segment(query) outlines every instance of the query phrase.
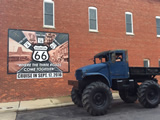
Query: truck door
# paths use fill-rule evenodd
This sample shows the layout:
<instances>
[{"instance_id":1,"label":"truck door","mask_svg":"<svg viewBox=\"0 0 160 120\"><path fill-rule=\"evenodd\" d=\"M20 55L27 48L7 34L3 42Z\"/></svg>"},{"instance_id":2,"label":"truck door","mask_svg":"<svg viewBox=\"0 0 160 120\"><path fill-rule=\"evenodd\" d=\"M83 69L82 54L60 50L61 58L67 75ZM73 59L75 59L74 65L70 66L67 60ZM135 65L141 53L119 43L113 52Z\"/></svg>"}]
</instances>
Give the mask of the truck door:
<instances>
[{"instance_id":1,"label":"truck door","mask_svg":"<svg viewBox=\"0 0 160 120\"><path fill-rule=\"evenodd\" d=\"M121 79L128 78L129 76L129 70L128 63L126 59L126 57L124 53L112 53L111 57L111 61L109 66L110 72L110 78L113 79Z\"/></svg>"}]
</instances>

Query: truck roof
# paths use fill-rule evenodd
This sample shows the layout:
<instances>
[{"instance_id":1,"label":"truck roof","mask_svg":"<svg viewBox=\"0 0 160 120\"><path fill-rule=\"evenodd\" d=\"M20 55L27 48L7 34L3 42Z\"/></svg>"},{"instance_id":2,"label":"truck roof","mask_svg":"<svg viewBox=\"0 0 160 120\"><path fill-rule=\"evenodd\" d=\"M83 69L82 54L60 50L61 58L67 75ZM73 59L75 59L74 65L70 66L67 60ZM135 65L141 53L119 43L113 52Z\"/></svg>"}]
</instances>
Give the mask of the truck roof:
<instances>
[{"instance_id":1,"label":"truck roof","mask_svg":"<svg viewBox=\"0 0 160 120\"><path fill-rule=\"evenodd\" d=\"M110 50L101 52L95 55L94 58L99 58L101 56L106 56L108 54L115 52L126 52L127 50L122 49L118 49L116 50Z\"/></svg>"}]
</instances>

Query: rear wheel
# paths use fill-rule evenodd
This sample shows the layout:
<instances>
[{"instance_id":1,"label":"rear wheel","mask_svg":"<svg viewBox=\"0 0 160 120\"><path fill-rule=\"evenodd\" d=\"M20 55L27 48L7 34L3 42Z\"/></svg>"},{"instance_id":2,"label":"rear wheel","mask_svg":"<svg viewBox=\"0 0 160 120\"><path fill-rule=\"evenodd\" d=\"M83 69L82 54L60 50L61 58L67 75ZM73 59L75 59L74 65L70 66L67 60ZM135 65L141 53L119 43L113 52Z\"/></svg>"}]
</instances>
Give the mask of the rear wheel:
<instances>
[{"instance_id":1,"label":"rear wheel","mask_svg":"<svg viewBox=\"0 0 160 120\"><path fill-rule=\"evenodd\" d=\"M130 95L132 94L124 90L120 90L122 91L119 91L119 95L122 100L127 103L134 103L137 99L137 95L136 94L134 95Z\"/></svg>"},{"instance_id":2,"label":"rear wheel","mask_svg":"<svg viewBox=\"0 0 160 120\"><path fill-rule=\"evenodd\" d=\"M83 106L90 114L95 116L102 115L106 114L109 107L110 107L112 99L112 94L109 87L105 84L101 82L95 82L91 83L91 84L87 86L82 95L82 100Z\"/></svg>"},{"instance_id":3,"label":"rear wheel","mask_svg":"<svg viewBox=\"0 0 160 120\"><path fill-rule=\"evenodd\" d=\"M71 96L73 103L79 107L83 107L82 102L82 94L80 94L78 90L77 90L73 87L71 92Z\"/></svg>"},{"instance_id":4,"label":"rear wheel","mask_svg":"<svg viewBox=\"0 0 160 120\"><path fill-rule=\"evenodd\" d=\"M142 105L143 106L147 108L152 108L157 107L160 102L160 86L156 82L152 80L147 80L149 81L146 81L140 85L140 87L138 89L138 97L139 101Z\"/></svg>"}]
</instances>

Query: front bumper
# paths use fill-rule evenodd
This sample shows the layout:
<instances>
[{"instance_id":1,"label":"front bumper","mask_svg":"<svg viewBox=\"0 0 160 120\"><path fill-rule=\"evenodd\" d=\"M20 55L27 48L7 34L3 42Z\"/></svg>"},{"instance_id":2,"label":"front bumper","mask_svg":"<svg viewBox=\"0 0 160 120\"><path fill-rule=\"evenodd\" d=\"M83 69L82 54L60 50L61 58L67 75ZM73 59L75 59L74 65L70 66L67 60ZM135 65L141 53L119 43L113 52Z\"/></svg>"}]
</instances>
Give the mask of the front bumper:
<instances>
[{"instance_id":1,"label":"front bumper","mask_svg":"<svg viewBox=\"0 0 160 120\"><path fill-rule=\"evenodd\" d=\"M72 80L68 80L68 85L72 85L75 89L78 89L79 85L78 86L78 81Z\"/></svg>"},{"instance_id":2,"label":"front bumper","mask_svg":"<svg viewBox=\"0 0 160 120\"><path fill-rule=\"evenodd\" d=\"M68 85L71 85L75 88L73 89L77 89L80 93L83 93L83 91L88 84L89 86L89 82L85 81L72 80L68 80Z\"/></svg>"}]
</instances>

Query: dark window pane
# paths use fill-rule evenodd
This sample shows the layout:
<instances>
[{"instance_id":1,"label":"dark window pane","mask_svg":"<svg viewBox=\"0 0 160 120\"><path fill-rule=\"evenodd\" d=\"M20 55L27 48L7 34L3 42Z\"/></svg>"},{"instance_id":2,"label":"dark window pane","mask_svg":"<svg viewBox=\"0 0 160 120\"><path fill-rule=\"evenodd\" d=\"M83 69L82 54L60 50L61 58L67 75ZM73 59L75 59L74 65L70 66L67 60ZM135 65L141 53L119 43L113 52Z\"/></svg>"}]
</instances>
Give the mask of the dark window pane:
<instances>
[{"instance_id":1,"label":"dark window pane","mask_svg":"<svg viewBox=\"0 0 160 120\"><path fill-rule=\"evenodd\" d=\"M97 28L97 18L96 9L89 9L89 17L90 15L89 19L90 17L89 23L90 21L90 29L92 29L96 30Z\"/></svg>"},{"instance_id":2,"label":"dark window pane","mask_svg":"<svg viewBox=\"0 0 160 120\"><path fill-rule=\"evenodd\" d=\"M90 29L95 29L96 31L96 20L90 20Z\"/></svg>"},{"instance_id":3,"label":"dark window pane","mask_svg":"<svg viewBox=\"0 0 160 120\"><path fill-rule=\"evenodd\" d=\"M160 27L157 27L157 35L160 35Z\"/></svg>"},{"instance_id":4,"label":"dark window pane","mask_svg":"<svg viewBox=\"0 0 160 120\"><path fill-rule=\"evenodd\" d=\"M157 28L158 27L160 27L160 19L156 19Z\"/></svg>"},{"instance_id":5,"label":"dark window pane","mask_svg":"<svg viewBox=\"0 0 160 120\"><path fill-rule=\"evenodd\" d=\"M157 35L160 35L160 19L156 19L157 31Z\"/></svg>"},{"instance_id":6,"label":"dark window pane","mask_svg":"<svg viewBox=\"0 0 160 120\"><path fill-rule=\"evenodd\" d=\"M90 14L90 19L94 19L95 21L96 17L96 10L95 9L91 9L89 10Z\"/></svg>"},{"instance_id":7,"label":"dark window pane","mask_svg":"<svg viewBox=\"0 0 160 120\"><path fill-rule=\"evenodd\" d=\"M45 25L48 25L53 26L53 16L51 15L45 15Z\"/></svg>"},{"instance_id":8,"label":"dark window pane","mask_svg":"<svg viewBox=\"0 0 160 120\"><path fill-rule=\"evenodd\" d=\"M131 15L130 14L126 14L126 23L131 23Z\"/></svg>"},{"instance_id":9,"label":"dark window pane","mask_svg":"<svg viewBox=\"0 0 160 120\"><path fill-rule=\"evenodd\" d=\"M131 32L132 34L132 24L128 24L130 23L126 24L126 32Z\"/></svg>"},{"instance_id":10,"label":"dark window pane","mask_svg":"<svg viewBox=\"0 0 160 120\"><path fill-rule=\"evenodd\" d=\"M148 61L144 61L144 67L149 67Z\"/></svg>"},{"instance_id":11,"label":"dark window pane","mask_svg":"<svg viewBox=\"0 0 160 120\"><path fill-rule=\"evenodd\" d=\"M49 14L53 15L53 4L51 3L45 3L45 14Z\"/></svg>"}]
</instances>

